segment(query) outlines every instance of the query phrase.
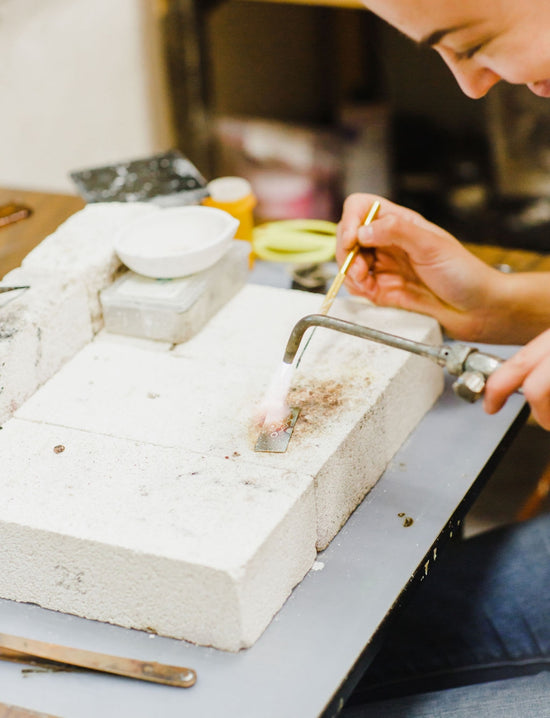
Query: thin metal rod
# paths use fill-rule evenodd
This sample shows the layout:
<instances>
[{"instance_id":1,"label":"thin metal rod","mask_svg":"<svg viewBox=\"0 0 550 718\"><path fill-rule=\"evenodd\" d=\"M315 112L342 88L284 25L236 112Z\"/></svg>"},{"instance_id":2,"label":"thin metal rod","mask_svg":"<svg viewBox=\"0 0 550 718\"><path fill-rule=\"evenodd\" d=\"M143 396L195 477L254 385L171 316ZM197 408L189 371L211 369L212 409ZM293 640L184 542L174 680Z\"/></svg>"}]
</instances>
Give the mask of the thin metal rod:
<instances>
[{"instance_id":1,"label":"thin metal rod","mask_svg":"<svg viewBox=\"0 0 550 718\"><path fill-rule=\"evenodd\" d=\"M321 314L327 314L332 305L337 294L342 285L350 265L360 249L358 242L353 249L348 254L339 271L335 277L324 299L319 312ZM369 225L375 217L380 205L380 201L374 201L364 222L363 226Z\"/></svg>"},{"instance_id":2,"label":"thin metal rod","mask_svg":"<svg viewBox=\"0 0 550 718\"><path fill-rule=\"evenodd\" d=\"M360 246L358 242L347 256L334 279L320 307L319 314L326 315L330 309L343 283L348 270L352 262L360 250ZM363 227L369 225L375 217L380 207L380 203L377 199L372 205L363 223ZM305 352L313 336L315 330L313 330L304 346L296 363L297 369Z\"/></svg>"}]
</instances>

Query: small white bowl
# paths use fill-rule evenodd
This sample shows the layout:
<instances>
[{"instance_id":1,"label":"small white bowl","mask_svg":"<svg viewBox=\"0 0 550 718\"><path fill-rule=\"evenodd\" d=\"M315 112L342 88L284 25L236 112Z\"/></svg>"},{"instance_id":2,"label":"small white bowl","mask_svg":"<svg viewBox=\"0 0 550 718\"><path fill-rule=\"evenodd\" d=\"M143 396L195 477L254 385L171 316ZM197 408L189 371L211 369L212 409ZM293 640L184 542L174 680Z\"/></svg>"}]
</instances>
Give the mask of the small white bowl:
<instances>
[{"instance_id":1,"label":"small white bowl","mask_svg":"<svg viewBox=\"0 0 550 718\"><path fill-rule=\"evenodd\" d=\"M226 212L215 208L200 206L184 206L160 209L133 221L123 227L116 236L114 246L116 252L123 263L135 272L141 275L154 278L173 278L185 276L202 271L216 263L228 249L238 229L239 221Z\"/></svg>"}]
</instances>

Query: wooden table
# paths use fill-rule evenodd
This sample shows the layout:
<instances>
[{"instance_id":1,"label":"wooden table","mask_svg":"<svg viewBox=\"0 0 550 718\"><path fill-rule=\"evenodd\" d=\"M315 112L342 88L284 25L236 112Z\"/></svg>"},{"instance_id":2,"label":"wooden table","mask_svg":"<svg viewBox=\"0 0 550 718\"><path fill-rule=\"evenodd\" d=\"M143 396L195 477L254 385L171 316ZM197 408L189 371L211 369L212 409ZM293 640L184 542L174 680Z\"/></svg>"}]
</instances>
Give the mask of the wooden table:
<instances>
[{"instance_id":1,"label":"wooden table","mask_svg":"<svg viewBox=\"0 0 550 718\"><path fill-rule=\"evenodd\" d=\"M85 203L81 197L32 191L0 189L0 205L11 203L16 203L28 206L32 211L31 217L0 228L0 278L12 269L20 265L23 258L27 255L29 251L50 234L73 213L84 207Z\"/></svg>"},{"instance_id":2,"label":"wooden table","mask_svg":"<svg viewBox=\"0 0 550 718\"><path fill-rule=\"evenodd\" d=\"M511 249L487 245L464 244L474 254L487 263L493 266L503 266L508 265L512 270L517 272L534 271L546 271L550 272L550 254L540 254L536 252L517 249Z\"/></svg>"}]
</instances>

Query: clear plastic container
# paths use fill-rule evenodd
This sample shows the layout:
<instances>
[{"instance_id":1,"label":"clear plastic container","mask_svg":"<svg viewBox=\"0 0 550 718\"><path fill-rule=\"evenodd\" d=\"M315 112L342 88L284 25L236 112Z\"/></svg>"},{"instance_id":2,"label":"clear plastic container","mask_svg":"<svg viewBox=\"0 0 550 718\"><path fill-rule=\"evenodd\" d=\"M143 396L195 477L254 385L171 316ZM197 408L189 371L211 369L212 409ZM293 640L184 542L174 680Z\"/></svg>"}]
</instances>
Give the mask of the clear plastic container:
<instances>
[{"instance_id":1,"label":"clear plastic container","mask_svg":"<svg viewBox=\"0 0 550 718\"><path fill-rule=\"evenodd\" d=\"M232 241L227 253L212 267L191 276L175 279L154 279L142 276L129 271L100 293L100 298L106 330L112 333L175 343L185 342L200 331L207 321L240 290L247 280L249 244L243 241Z\"/></svg>"}]
</instances>

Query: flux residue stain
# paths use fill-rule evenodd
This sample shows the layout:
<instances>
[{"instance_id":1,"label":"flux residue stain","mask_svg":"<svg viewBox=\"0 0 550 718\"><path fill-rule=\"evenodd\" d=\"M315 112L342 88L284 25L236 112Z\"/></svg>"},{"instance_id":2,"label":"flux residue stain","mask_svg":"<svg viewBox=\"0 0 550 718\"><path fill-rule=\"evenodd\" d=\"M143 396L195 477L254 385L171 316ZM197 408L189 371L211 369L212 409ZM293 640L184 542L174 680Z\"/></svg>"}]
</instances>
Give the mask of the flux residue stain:
<instances>
[{"instance_id":1,"label":"flux residue stain","mask_svg":"<svg viewBox=\"0 0 550 718\"><path fill-rule=\"evenodd\" d=\"M287 399L288 406L301 410L290 440L291 444L302 437L320 432L326 425L328 420L351 400L360 398L360 392L356 383L329 379L319 379L303 376L294 381L288 392ZM259 416L252 424L250 432L252 443L255 443L263 425L263 417ZM370 378L364 377L365 385L370 384Z\"/></svg>"},{"instance_id":2,"label":"flux residue stain","mask_svg":"<svg viewBox=\"0 0 550 718\"><path fill-rule=\"evenodd\" d=\"M313 427L319 427L331 411L341 406L344 387L343 383L332 380L321 381L315 380L303 384L299 383L289 389L287 397L288 406L299 408L300 412L294 431L303 435L304 430L311 431ZM253 431L253 440L255 443L258 433L262 430L263 420L261 416L254 424Z\"/></svg>"},{"instance_id":3,"label":"flux residue stain","mask_svg":"<svg viewBox=\"0 0 550 718\"><path fill-rule=\"evenodd\" d=\"M344 385L342 382L331 380L315 381L302 385L298 385L291 387L288 397L289 405L300 408L300 420L304 423L310 423L323 414L342 405L343 401Z\"/></svg>"}]
</instances>

